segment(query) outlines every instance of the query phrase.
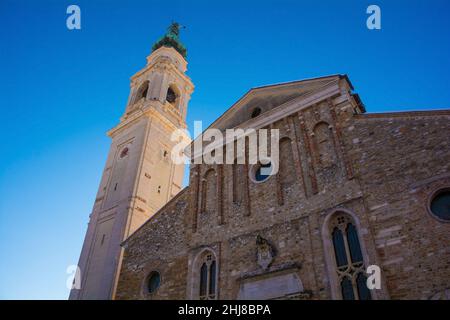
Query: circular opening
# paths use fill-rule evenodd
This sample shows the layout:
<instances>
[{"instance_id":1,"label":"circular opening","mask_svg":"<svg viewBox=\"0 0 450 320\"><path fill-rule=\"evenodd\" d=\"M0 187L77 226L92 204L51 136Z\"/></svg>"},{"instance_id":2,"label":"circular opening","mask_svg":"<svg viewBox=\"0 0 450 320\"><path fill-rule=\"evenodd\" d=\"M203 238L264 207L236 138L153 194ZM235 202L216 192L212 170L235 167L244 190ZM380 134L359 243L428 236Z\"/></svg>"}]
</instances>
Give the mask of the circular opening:
<instances>
[{"instance_id":1,"label":"circular opening","mask_svg":"<svg viewBox=\"0 0 450 320\"><path fill-rule=\"evenodd\" d=\"M159 288L160 284L160 276L159 272L155 271L154 271L152 272L151 272L148 278L148 292L150 293L154 293Z\"/></svg>"},{"instance_id":2,"label":"circular opening","mask_svg":"<svg viewBox=\"0 0 450 320\"><path fill-rule=\"evenodd\" d=\"M430 209L431 213L439 219L448 222L450 221L450 188L446 189L443 189L436 192L433 196L430 202Z\"/></svg>"},{"instance_id":3,"label":"circular opening","mask_svg":"<svg viewBox=\"0 0 450 320\"><path fill-rule=\"evenodd\" d=\"M265 181L271 177L273 168L272 169L272 164L270 160L266 160L261 163L255 164L250 172L250 176L254 183L260 183Z\"/></svg>"},{"instance_id":4,"label":"circular opening","mask_svg":"<svg viewBox=\"0 0 450 320\"><path fill-rule=\"evenodd\" d=\"M255 108L252 113L251 116L251 118L254 118L260 115L261 113L261 109L259 108Z\"/></svg>"}]
</instances>

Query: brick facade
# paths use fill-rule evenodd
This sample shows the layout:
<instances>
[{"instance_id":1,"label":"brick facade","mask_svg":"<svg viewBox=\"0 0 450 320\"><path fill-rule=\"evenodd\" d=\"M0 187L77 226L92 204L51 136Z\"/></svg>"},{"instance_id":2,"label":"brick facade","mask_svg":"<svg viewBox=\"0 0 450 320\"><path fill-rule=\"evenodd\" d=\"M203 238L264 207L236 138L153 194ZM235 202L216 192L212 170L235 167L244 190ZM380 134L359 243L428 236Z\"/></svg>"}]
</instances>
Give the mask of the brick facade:
<instances>
[{"instance_id":1,"label":"brick facade","mask_svg":"<svg viewBox=\"0 0 450 320\"><path fill-rule=\"evenodd\" d=\"M316 79L253 89L212 125L222 130L235 126L280 129L280 171L263 183L254 183L249 177L250 165L190 165L190 184L152 217L123 243L124 253L115 299L197 299L199 275L198 255L209 249L217 263L217 298L222 299L236 299L248 296L253 288L263 288L263 297L287 299L340 299L341 295L336 273L330 230L332 221L338 212L346 215L357 228L365 266L376 264L381 268L382 288L371 292L372 299L427 299L450 288L450 224L440 221L430 214L428 207L431 194L441 188L450 187L450 110L437 111L367 114L346 77L332 76ZM273 247L273 260L266 269L258 265L256 240L259 235ZM153 293L148 293L146 280L151 271L158 271L161 276L160 287ZM247 117L256 101L264 101L261 115L253 119Z\"/></svg>"}]
</instances>

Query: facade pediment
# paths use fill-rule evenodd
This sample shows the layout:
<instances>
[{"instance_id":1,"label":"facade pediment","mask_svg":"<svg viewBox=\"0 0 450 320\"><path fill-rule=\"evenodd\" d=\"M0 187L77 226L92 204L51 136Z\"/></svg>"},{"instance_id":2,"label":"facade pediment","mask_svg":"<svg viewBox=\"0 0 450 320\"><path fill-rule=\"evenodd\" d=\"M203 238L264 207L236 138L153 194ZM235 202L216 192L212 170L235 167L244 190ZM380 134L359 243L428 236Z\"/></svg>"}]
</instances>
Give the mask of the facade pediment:
<instances>
[{"instance_id":1,"label":"facade pediment","mask_svg":"<svg viewBox=\"0 0 450 320\"><path fill-rule=\"evenodd\" d=\"M333 75L324 77L278 84L253 88L251 89L230 108L209 127L223 130L236 127L240 124L254 118L261 116L265 113L292 100L309 95L333 83L337 83L343 76L339 75Z\"/></svg>"}]
</instances>

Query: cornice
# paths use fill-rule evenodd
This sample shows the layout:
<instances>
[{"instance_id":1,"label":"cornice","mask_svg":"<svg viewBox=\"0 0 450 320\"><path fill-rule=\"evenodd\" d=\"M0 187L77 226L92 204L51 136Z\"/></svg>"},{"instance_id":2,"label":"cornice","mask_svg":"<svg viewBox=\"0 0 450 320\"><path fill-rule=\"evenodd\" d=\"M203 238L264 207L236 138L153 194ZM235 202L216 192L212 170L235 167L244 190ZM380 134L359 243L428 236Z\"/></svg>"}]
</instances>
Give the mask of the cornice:
<instances>
[{"instance_id":1,"label":"cornice","mask_svg":"<svg viewBox=\"0 0 450 320\"><path fill-rule=\"evenodd\" d=\"M151 64L147 65L142 69L129 78L131 83L136 82L137 78L141 77L140 76L148 71L154 70L157 71L162 71L167 70L175 74L184 81L188 83L190 87L190 92L191 94L195 87L191 80L189 76L179 70L172 62L168 62L157 60Z\"/></svg>"},{"instance_id":2,"label":"cornice","mask_svg":"<svg viewBox=\"0 0 450 320\"><path fill-rule=\"evenodd\" d=\"M186 128L186 123L182 121L181 123L181 127L176 125L166 117L153 107L148 107L144 110L137 110L126 119L121 122L113 128L107 131L107 135L113 138L116 134L129 127L133 125L138 121L145 117L146 118L154 118L159 120L160 122L171 130L184 129Z\"/></svg>"},{"instance_id":3,"label":"cornice","mask_svg":"<svg viewBox=\"0 0 450 320\"><path fill-rule=\"evenodd\" d=\"M322 87L330 85L332 83L339 83L339 81L344 76L338 75L331 75L329 76L300 80L282 83L274 84L252 88L245 93L242 97L229 108L218 118L209 126L212 127L217 123L224 120L229 119L233 114L239 110L242 105L245 105L246 102L256 95L261 91L274 92L281 87L286 88L298 86L300 84L305 84L316 81L326 81L327 77L329 79ZM316 89L313 91L319 90L321 87ZM344 78L348 81L348 78Z\"/></svg>"},{"instance_id":4,"label":"cornice","mask_svg":"<svg viewBox=\"0 0 450 320\"><path fill-rule=\"evenodd\" d=\"M418 117L441 116L450 116L450 109L444 109L440 110L434 110L412 111L389 112L383 113L368 113L355 115L355 119L361 120L370 119L376 119L397 118Z\"/></svg>"}]
</instances>

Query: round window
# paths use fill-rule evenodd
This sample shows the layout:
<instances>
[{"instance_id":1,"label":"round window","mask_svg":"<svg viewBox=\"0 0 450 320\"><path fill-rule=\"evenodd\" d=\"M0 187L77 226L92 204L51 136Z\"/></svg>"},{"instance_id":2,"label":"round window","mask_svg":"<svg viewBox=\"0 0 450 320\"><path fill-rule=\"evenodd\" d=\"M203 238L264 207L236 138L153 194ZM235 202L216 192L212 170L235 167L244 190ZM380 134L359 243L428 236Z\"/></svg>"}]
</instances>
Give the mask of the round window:
<instances>
[{"instance_id":1,"label":"round window","mask_svg":"<svg viewBox=\"0 0 450 320\"><path fill-rule=\"evenodd\" d=\"M251 171L250 174L253 181L257 183L263 182L270 178L272 174L272 163L269 161L265 163L260 163L253 166Z\"/></svg>"},{"instance_id":2,"label":"round window","mask_svg":"<svg viewBox=\"0 0 450 320\"><path fill-rule=\"evenodd\" d=\"M160 276L159 272L155 271L154 271L152 272L151 272L148 278L148 292L150 293L154 293L159 288L160 284Z\"/></svg>"},{"instance_id":3,"label":"round window","mask_svg":"<svg viewBox=\"0 0 450 320\"><path fill-rule=\"evenodd\" d=\"M435 194L431 200L430 205L430 209L431 213L441 220L448 221L450 221L450 189L446 189L436 192Z\"/></svg>"},{"instance_id":4,"label":"round window","mask_svg":"<svg viewBox=\"0 0 450 320\"><path fill-rule=\"evenodd\" d=\"M251 118L254 118L260 115L261 113L261 109L259 108L255 108L252 113L251 116Z\"/></svg>"}]
</instances>

